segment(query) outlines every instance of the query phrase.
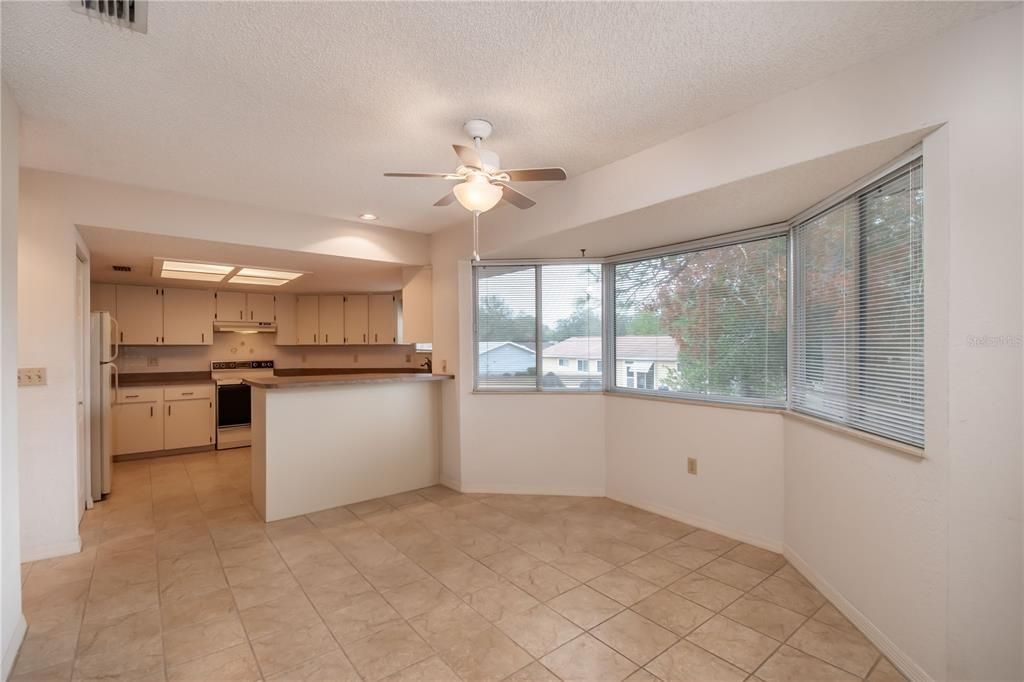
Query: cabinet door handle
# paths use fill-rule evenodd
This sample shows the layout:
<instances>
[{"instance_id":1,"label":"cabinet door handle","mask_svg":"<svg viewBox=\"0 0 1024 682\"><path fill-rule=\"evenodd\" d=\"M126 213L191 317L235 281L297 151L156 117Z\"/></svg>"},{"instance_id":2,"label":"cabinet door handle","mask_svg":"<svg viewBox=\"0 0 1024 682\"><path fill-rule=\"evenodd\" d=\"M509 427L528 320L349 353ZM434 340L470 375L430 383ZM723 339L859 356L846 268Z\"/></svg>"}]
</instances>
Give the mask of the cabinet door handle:
<instances>
[{"instance_id":1,"label":"cabinet door handle","mask_svg":"<svg viewBox=\"0 0 1024 682\"><path fill-rule=\"evenodd\" d=\"M329 343L329 334L325 334L325 344Z\"/></svg>"},{"instance_id":2,"label":"cabinet door handle","mask_svg":"<svg viewBox=\"0 0 1024 682\"><path fill-rule=\"evenodd\" d=\"M205 333L201 333L201 342L204 343L205 343Z\"/></svg>"},{"instance_id":3,"label":"cabinet door handle","mask_svg":"<svg viewBox=\"0 0 1024 682\"><path fill-rule=\"evenodd\" d=\"M194 395L194 392L182 392L181 396L187 396Z\"/></svg>"},{"instance_id":4,"label":"cabinet door handle","mask_svg":"<svg viewBox=\"0 0 1024 682\"><path fill-rule=\"evenodd\" d=\"M363 342L366 343L366 336L367 336L364 332L363 337Z\"/></svg>"},{"instance_id":5,"label":"cabinet door handle","mask_svg":"<svg viewBox=\"0 0 1024 682\"><path fill-rule=\"evenodd\" d=\"M150 417L152 418L154 415L154 409L151 405L150 410Z\"/></svg>"},{"instance_id":6,"label":"cabinet door handle","mask_svg":"<svg viewBox=\"0 0 1024 682\"><path fill-rule=\"evenodd\" d=\"M239 319L242 320L244 320L244 311L242 310L240 310L240 315Z\"/></svg>"},{"instance_id":7,"label":"cabinet door handle","mask_svg":"<svg viewBox=\"0 0 1024 682\"><path fill-rule=\"evenodd\" d=\"M124 343L123 342L124 338L124 333L122 330L120 333L120 342Z\"/></svg>"},{"instance_id":8,"label":"cabinet door handle","mask_svg":"<svg viewBox=\"0 0 1024 682\"><path fill-rule=\"evenodd\" d=\"M171 414L171 405L168 405L168 416L172 415Z\"/></svg>"},{"instance_id":9,"label":"cabinet door handle","mask_svg":"<svg viewBox=\"0 0 1024 682\"><path fill-rule=\"evenodd\" d=\"M137 394L133 395L126 395L125 397L130 399L131 398L137 398L140 396Z\"/></svg>"}]
</instances>

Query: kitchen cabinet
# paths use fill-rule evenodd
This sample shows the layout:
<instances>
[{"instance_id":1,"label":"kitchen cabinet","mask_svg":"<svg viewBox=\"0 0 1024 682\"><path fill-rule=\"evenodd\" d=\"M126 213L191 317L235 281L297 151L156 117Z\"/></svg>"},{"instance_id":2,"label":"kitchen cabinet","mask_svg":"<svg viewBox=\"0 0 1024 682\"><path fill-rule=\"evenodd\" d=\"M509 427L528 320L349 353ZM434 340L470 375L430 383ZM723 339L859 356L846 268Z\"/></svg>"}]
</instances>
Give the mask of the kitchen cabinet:
<instances>
[{"instance_id":1,"label":"kitchen cabinet","mask_svg":"<svg viewBox=\"0 0 1024 682\"><path fill-rule=\"evenodd\" d=\"M113 407L112 417L114 434L113 447L113 454L118 455L157 451L164 449L164 424L162 410L162 398L160 389L148 388L120 389Z\"/></svg>"},{"instance_id":2,"label":"kitchen cabinet","mask_svg":"<svg viewBox=\"0 0 1024 682\"><path fill-rule=\"evenodd\" d=\"M163 311L161 289L153 287L129 285L116 285L116 317L119 327L119 343L126 345L161 345L164 334Z\"/></svg>"},{"instance_id":3,"label":"kitchen cabinet","mask_svg":"<svg viewBox=\"0 0 1024 682\"><path fill-rule=\"evenodd\" d=\"M407 282L402 290L401 308L402 312L402 328L400 336L401 343L432 343L432 271L431 267L422 267Z\"/></svg>"},{"instance_id":4,"label":"kitchen cabinet","mask_svg":"<svg viewBox=\"0 0 1024 682\"><path fill-rule=\"evenodd\" d=\"M324 345L338 345L342 343L345 332L344 319L343 295L319 295L319 344Z\"/></svg>"},{"instance_id":5,"label":"kitchen cabinet","mask_svg":"<svg viewBox=\"0 0 1024 682\"><path fill-rule=\"evenodd\" d=\"M208 386L166 388L164 392L163 427L164 438L163 449L168 450L213 445L214 417L212 387Z\"/></svg>"},{"instance_id":6,"label":"kitchen cabinet","mask_svg":"<svg viewBox=\"0 0 1024 682\"><path fill-rule=\"evenodd\" d=\"M271 294L260 294L248 293L246 296L246 309L247 315L246 320L258 322L275 322L275 296Z\"/></svg>"},{"instance_id":7,"label":"kitchen cabinet","mask_svg":"<svg viewBox=\"0 0 1024 682\"><path fill-rule=\"evenodd\" d=\"M378 344L392 344L397 343L397 305L396 296L389 294L370 294L369 299L369 343Z\"/></svg>"},{"instance_id":8,"label":"kitchen cabinet","mask_svg":"<svg viewBox=\"0 0 1024 682\"><path fill-rule=\"evenodd\" d=\"M349 344L368 344L369 322L369 296L364 294L352 294L344 297L344 320L345 324L344 343Z\"/></svg>"},{"instance_id":9,"label":"kitchen cabinet","mask_svg":"<svg viewBox=\"0 0 1024 682\"><path fill-rule=\"evenodd\" d=\"M298 295L296 299L296 343L300 345L318 344L319 332L319 297L315 295Z\"/></svg>"},{"instance_id":10,"label":"kitchen cabinet","mask_svg":"<svg viewBox=\"0 0 1024 682\"><path fill-rule=\"evenodd\" d=\"M213 335L212 317L214 298L208 290L167 288L163 290L163 333L162 340L165 345L212 345Z\"/></svg>"},{"instance_id":11,"label":"kitchen cabinet","mask_svg":"<svg viewBox=\"0 0 1024 682\"><path fill-rule=\"evenodd\" d=\"M275 296L275 313L277 325L275 345L293 345L297 344L296 315L296 308L297 300L295 295L286 294Z\"/></svg>"},{"instance_id":12,"label":"kitchen cabinet","mask_svg":"<svg viewBox=\"0 0 1024 682\"><path fill-rule=\"evenodd\" d=\"M242 292L223 291L219 291L215 294L216 304L216 319L219 321L242 321L247 319L246 314L246 294Z\"/></svg>"},{"instance_id":13,"label":"kitchen cabinet","mask_svg":"<svg viewBox=\"0 0 1024 682\"><path fill-rule=\"evenodd\" d=\"M114 435L114 455L121 455L208 446L213 445L215 432L214 387L211 383L165 387L155 386L122 388L118 390L112 416Z\"/></svg>"},{"instance_id":14,"label":"kitchen cabinet","mask_svg":"<svg viewBox=\"0 0 1024 682\"><path fill-rule=\"evenodd\" d=\"M116 306L115 285L103 283L91 283L90 305L91 311L107 311L116 317Z\"/></svg>"}]
</instances>

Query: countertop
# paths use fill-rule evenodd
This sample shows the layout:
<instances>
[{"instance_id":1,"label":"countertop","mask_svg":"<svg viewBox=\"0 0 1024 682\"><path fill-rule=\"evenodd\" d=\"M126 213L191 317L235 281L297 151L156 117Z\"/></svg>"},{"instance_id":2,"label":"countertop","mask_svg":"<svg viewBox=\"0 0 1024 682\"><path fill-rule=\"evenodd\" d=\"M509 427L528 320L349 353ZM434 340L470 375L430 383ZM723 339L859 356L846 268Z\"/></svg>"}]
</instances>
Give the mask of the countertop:
<instances>
[{"instance_id":1,"label":"countertop","mask_svg":"<svg viewBox=\"0 0 1024 682\"><path fill-rule=\"evenodd\" d=\"M196 371L194 372L165 372L149 373L145 372L133 373L122 373L117 377L118 385L122 387L135 386L162 386L196 384L212 383L211 373L207 371Z\"/></svg>"},{"instance_id":2,"label":"countertop","mask_svg":"<svg viewBox=\"0 0 1024 682\"><path fill-rule=\"evenodd\" d=\"M247 379L244 383L257 388L272 389L301 388L319 386L363 384L372 383L416 383L454 379L453 375L443 374L409 373L366 373L364 374L344 374L304 376L283 376L267 377L256 379Z\"/></svg>"}]
</instances>

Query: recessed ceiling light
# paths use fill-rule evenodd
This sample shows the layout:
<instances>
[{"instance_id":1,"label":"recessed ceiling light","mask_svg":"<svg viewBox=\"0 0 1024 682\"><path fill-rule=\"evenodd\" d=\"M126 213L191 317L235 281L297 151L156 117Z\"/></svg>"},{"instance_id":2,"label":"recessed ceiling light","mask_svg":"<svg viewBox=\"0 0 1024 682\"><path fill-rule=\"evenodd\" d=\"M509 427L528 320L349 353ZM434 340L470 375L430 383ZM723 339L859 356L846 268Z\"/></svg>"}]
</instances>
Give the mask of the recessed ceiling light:
<instances>
[{"instance_id":1,"label":"recessed ceiling light","mask_svg":"<svg viewBox=\"0 0 1024 682\"><path fill-rule=\"evenodd\" d=\"M210 273L225 275L233 271L235 266L216 264L192 262L170 261L163 261L162 269L167 270L191 272Z\"/></svg>"},{"instance_id":2,"label":"recessed ceiling light","mask_svg":"<svg viewBox=\"0 0 1024 682\"><path fill-rule=\"evenodd\" d=\"M161 278L191 280L215 282L219 282L223 280L225 275L221 274L166 270L161 271Z\"/></svg>"},{"instance_id":3,"label":"recessed ceiling light","mask_svg":"<svg viewBox=\"0 0 1024 682\"><path fill-rule=\"evenodd\" d=\"M287 283L290 280L271 278L259 277L240 275L235 275L228 280L228 283L241 284L263 285L272 286L279 286Z\"/></svg>"},{"instance_id":4,"label":"recessed ceiling light","mask_svg":"<svg viewBox=\"0 0 1024 682\"><path fill-rule=\"evenodd\" d=\"M244 267L238 271L237 275L262 278L278 279L286 281L290 281L299 277L304 273Z\"/></svg>"},{"instance_id":5,"label":"recessed ceiling light","mask_svg":"<svg viewBox=\"0 0 1024 682\"><path fill-rule=\"evenodd\" d=\"M364 213L359 216L360 219L370 221L375 220L379 217L374 214L370 213Z\"/></svg>"}]
</instances>

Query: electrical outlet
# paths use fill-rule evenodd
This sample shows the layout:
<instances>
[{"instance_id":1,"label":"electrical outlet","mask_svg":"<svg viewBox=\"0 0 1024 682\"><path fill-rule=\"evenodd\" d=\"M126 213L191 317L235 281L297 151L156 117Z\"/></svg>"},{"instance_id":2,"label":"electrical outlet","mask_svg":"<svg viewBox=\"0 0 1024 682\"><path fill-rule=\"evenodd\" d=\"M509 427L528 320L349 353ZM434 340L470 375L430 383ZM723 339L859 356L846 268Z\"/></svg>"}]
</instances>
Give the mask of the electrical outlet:
<instances>
[{"instance_id":1,"label":"electrical outlet","mask_svg":"<svg viewBox=\"0 0 1024 682\"><path fill-rule=\"evenodd\" d=\"M359 355L358 354L354 354L353 357L353 361L354 363L358 363L359 359Z\"/></svg>"},{"instance_id":2,"label":"electrical outlet","mask_svg":"<svg viewBox=\"0 0 1024 682\"><path fill-rule=\"evenodd\" d=\"M687 470L688 474L697 475L698 471L697 464L697 459L690 456L687 460Z\"/></svg>"},{"instance_id":3,"label":"electrical outlet","mask_svg":"<svg viewBox=\"0 0 1024 682\"><path fill-rule=\"evenodd\" d=\"M411 363L412 361L412 355L410 354L406 354L405 357L405 362L407 363Z\"/></svg>"},{"instance_id":4,"label":"electrical outlet","mask_svg":"<svg viewBox=\"0 0 1024 682\"><path fill-rule=\"evenodd\" d=\"M46 368L19 368L18 373L18 386L35 386L46 385L47 381L46 374Z\"/></svg>"},{"instance_id":5,"label":"electrical outlet","mask_svg":"<svg viewBox=\"0 0 1024 682\"><path fill-rule=\"evenodd\" d=\"M147 357L147 367L159 367L159 357Z\"/></svg>"}]
</instances>

